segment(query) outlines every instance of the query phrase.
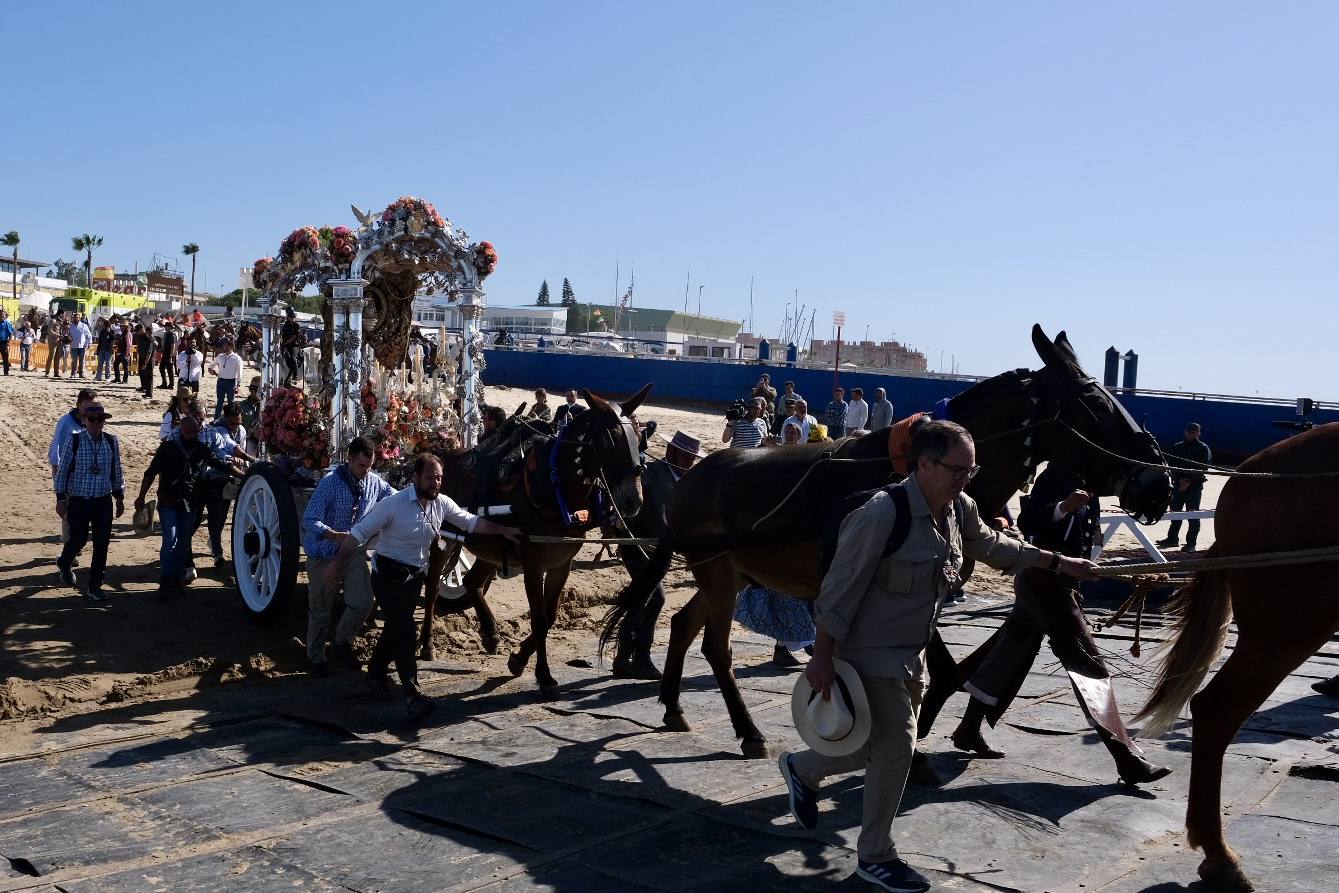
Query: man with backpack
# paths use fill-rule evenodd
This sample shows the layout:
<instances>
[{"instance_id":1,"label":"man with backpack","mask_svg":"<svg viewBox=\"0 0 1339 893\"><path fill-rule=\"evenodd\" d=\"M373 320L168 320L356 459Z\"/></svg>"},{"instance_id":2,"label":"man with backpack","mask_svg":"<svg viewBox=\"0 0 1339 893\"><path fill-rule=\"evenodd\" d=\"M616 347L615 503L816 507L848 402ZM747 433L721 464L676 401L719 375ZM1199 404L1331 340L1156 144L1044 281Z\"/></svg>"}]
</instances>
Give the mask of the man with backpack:
<instances>
[{"instance_id":1,"label":"man with backpack","mask_svg":"<svg viewBox=\"0 0 1339 893\"><path fill-rule=\"evenodd\" d=\"M90 600L98 604L106 600L102 590L113 518L113 501L117 518L123 513L123 471L118 438L104 431L106 419L111 416L98 403L92 403L82 411L84 427L73 431L61 449L59 464L54 479L57 514L69 525L69 537L56 563L61 583L73 587L76 581L72 569L76 558L91 536L93 549L87 593Z\"/></svg>"},{"instance_id":2,"label":"man with backpack","mask_svg":"<svg viewBox=\"0 0 1339 893\"><path fill-rule=\"evenodd\" d=\"M231 465L217 456L213 450L199 439L200 421L196 414L188 412L182 416L175 437L161 442L145 473L135 505L137 511L143 508L150 487L155 479L159 481L158 502L162 540L160 552L160 598L182 593L191 547L191 543L198 521L196 507L203 494L203 477L206 466L226 474L238 474Z\"/></svg>"},{"instance_id":3,"label":"man with backpack","mask_svg":"<svg viewBox=\"0 0 1339 893\"><path fill-rule=\"evenodd\" d=\"M933 632L944 597L959 585L963 558L1014 571L1038 565L1083 579L1095 575L1092 562L1041 550L993 531L980 520L975 502L962 492L978 471L973 440L965 428L949 421L924 423L913 435L909 457L911 473L902 483L878 491L841 521L834 558L821 586L816 615L817 642L805 675L816 695L830 701L837 673L833 658L840 657L855 669L867 700L871 731L864 745L845 756L829 756L814 750L780 755L779 766L788 788L792 815L807 830L818 826L817 788L825 777L864 768L864 810L857 850L857 874L884 890L913 892L929 890L929 880L899 858L891 833L915 749L916 720L923 689L925 648Z\"/></svg>"}]
</instances>

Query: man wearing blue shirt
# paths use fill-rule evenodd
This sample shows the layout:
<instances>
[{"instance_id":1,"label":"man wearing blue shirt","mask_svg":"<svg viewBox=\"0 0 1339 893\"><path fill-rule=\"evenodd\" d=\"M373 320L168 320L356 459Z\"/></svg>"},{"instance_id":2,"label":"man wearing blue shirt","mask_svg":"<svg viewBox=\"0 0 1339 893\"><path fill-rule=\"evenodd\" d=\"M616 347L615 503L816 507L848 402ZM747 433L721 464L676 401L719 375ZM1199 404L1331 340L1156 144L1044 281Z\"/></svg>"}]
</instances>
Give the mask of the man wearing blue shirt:
<instances>
[{"instance_id":1,"label":"man wearing blue shirt","mask_svg":"<svg viewBox=\"0 0 1339 893\"><path fill-rule=\"evenodd\" d=\"M202 485L202 493L197 510L195 525L198 530L205 513L208 517L207 530L211 553L217 568L223 567L227 562L222 545L221 537L226 522L231 500L224 496L229 476L211 468L206 470ZM220 418L216 423L202 430L201 439L217 440L227 458L236 457L248 462L252 459L241 449L247 435L241 424L241 409L236 403L230 403L222 407Z\"/></svg>"},{"instance_id":2,"label":"man wearing blue shirt","mask_svg":"<svg viewBox=\"0 0 1339 893\"><path fill-rule=\"evenodd\" d=\"M848 404L844 398L844 388L836 387L833 393L833 399L827 406L825 413L825 420L828 430L828 435L834 440L844 437L846 433L846 417L848 409Z\"/></svg>"},{"instance_id":3,"label":"man wearing blue shirt","mask_svg":"<svg viewBox=\"0 0 1339 893\"><path fill-rule=\"evenodd\" d=\"M13 325L8 318L8 312L0 307L0 360L3 364L3 374L7 377L10 373L10 365L9 354L10 342L16 335Z\"/></svg>"},{"instance_id":4,"label":"man wearing blue shirt","mask_svg":"<svg viewBox=\"0 0 1339 893\"><path fill-rule=\"evenodd\" d=\"M368 438L357 437L350 443L346 462L337 466L318 483L304 513L301 525L303 544L307 557L309 617L306 643L311 672L318 677L327 675L326 641L334 602L342 581L345 609L334 633L332 653L351 670L360 666L352 651L352 641L370 613L373 601L368 563L365 550L351 551L342 564L342 578L332 586L326 584L325 572L351 528L381 499L394 495L395 490L371 469L375 447Z\"/></svg>"},{"instance_id":5,"label":"man wearing blue shirt","mask_svg":"<svg viewBox=\"0 0 1339 893\"><path fill-rule=\"evenodd\" d=\"M69 537L56 563L61 582L68 586L74 586L73 562L92 534L93 550L87 593L90 600L101 603L106 599L102 591L113 516L113 499L117 518L123 514L123 473L118 438L104 432L105 420L111 416L97 403L87 406L83 414L86 427L72 433L62 449L54 482L57 514L69 523Z\"/></svg>"},{"instance_id":6,"label":"man wearing blue shirt","mask_svg":"<svg viewBox=\"0 0 1339 893\"><path fill-rule=\"evenodd\" d=\"M83 413L88 407L97 403L97 393L93 389L83 388L78 393L75 407L60 417L56 425L53 437L47 454L53 482L56 478L62 449L74 432L84 430ZM62 515L62 527L61 540L63 544L69 540L69 520ZM77 555L75 561L77 566Z\"/></svg>"}]
</instances>

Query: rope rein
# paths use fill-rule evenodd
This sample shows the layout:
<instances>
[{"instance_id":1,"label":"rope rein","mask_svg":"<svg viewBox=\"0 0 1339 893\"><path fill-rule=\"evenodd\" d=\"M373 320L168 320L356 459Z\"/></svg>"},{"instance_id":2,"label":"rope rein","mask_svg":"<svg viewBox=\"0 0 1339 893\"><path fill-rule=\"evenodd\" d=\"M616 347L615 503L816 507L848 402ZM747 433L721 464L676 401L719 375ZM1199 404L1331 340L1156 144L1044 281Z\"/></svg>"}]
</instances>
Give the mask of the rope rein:
<instances>
[{"instance_id":1,"label":"rope rein","mask_svg":"<svg viewBox=\"0 0 1339 893\"><path fill-rule=\"evenodd\" d=\"M1172 468L1171 471L1196 471L1208 475L1265 479L1316 479L1339 478L1339 471L1288 473L1264 472L1244 472L1187 459L1177 459L1200 467L1193 469L1182 469ZM1124 456L1095 443L1064 420L1057 417L1054 421L1067 429L1079 440L1092 449L1128 464L1151 468L1168 468L1166 464L1153 463Z\"/></svg>"}]
</instances>

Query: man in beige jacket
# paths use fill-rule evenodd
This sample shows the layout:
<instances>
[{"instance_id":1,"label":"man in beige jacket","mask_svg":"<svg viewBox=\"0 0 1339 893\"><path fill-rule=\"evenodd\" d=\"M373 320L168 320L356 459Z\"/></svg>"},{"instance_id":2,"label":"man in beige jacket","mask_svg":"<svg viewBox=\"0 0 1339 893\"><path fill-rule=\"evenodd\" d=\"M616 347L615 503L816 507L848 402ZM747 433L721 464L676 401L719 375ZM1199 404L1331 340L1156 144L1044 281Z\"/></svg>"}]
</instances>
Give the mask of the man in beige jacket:
<instances>
[{"instance_id":1,"label":"man in beige jacket","mask_svg":"<svg viewBox=\"0 0 1339 893\"><path fill-rule=\"evenodd\" d=\"M798 823L809 829L817 826L817 788L826 776L865 769L862 827L857 846L857 874L884 890L912 893L929 889L930 881L899 858L891 833L914 751L917 715L923 690L924 649L935 626L944 597L958 587L964 557L1010 572L1039 565L1079 578L1093 577L1093 563L1041 550L995 532L981 522L975 502L962 492L977 472L974 444L967 430L951 422L937 421L922 425L913 438L910 455L912 474L898 486L905 488L905 502L882 490L846 518L841 526L835 560L822 583L817 606L817 642L805 674L813 688L828 698L835 675L833 656L847 660L859 674L868 699L872 728L867 744L847 757L831 757L812 751L780 755L780 767L789 789L791 810ZM899 500L912 515L905 540L891 555L882 555L894 528Z\"/></svg>"}]
</instances>

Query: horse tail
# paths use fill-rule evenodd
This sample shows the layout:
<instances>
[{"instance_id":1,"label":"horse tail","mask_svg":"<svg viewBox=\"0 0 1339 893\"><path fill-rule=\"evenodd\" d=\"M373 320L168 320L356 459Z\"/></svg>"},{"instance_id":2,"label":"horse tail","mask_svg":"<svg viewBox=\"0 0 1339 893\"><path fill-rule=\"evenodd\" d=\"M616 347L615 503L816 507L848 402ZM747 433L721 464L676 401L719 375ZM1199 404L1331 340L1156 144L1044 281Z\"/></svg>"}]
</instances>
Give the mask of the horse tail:
<instances>
[{"instance_id":1,"label":"horse tail","mask_svg":"<svg viewBox=\"0 0 1339 893\"><path fill-rule=\"evenodd\" d=\"M1195 693L1223 647L1232 613L1228 573L1222 570L1199 572L1187 586L1180 588L1164 611L1176 617L1173 639L1162 650L1157 682L1148 700L1134 719L1148 719L1140 734L1155 737L1165 734L1181 714L1182 709Z\"/></svg>"},{"instance_id":2,"label":"horse tail","mask_svg":"<svg viewBox=\"0 0 1339 893\"><path fill-rule=\"evenodd\" d=\"M615 638L619 627L630 611L646 604L657 586L668 572L675 550L667 540L662 539L659 545L650 556L649 561L621 592L603 618L597 654L601 660L609 642Z\"/></svg>"}]
</instances>

